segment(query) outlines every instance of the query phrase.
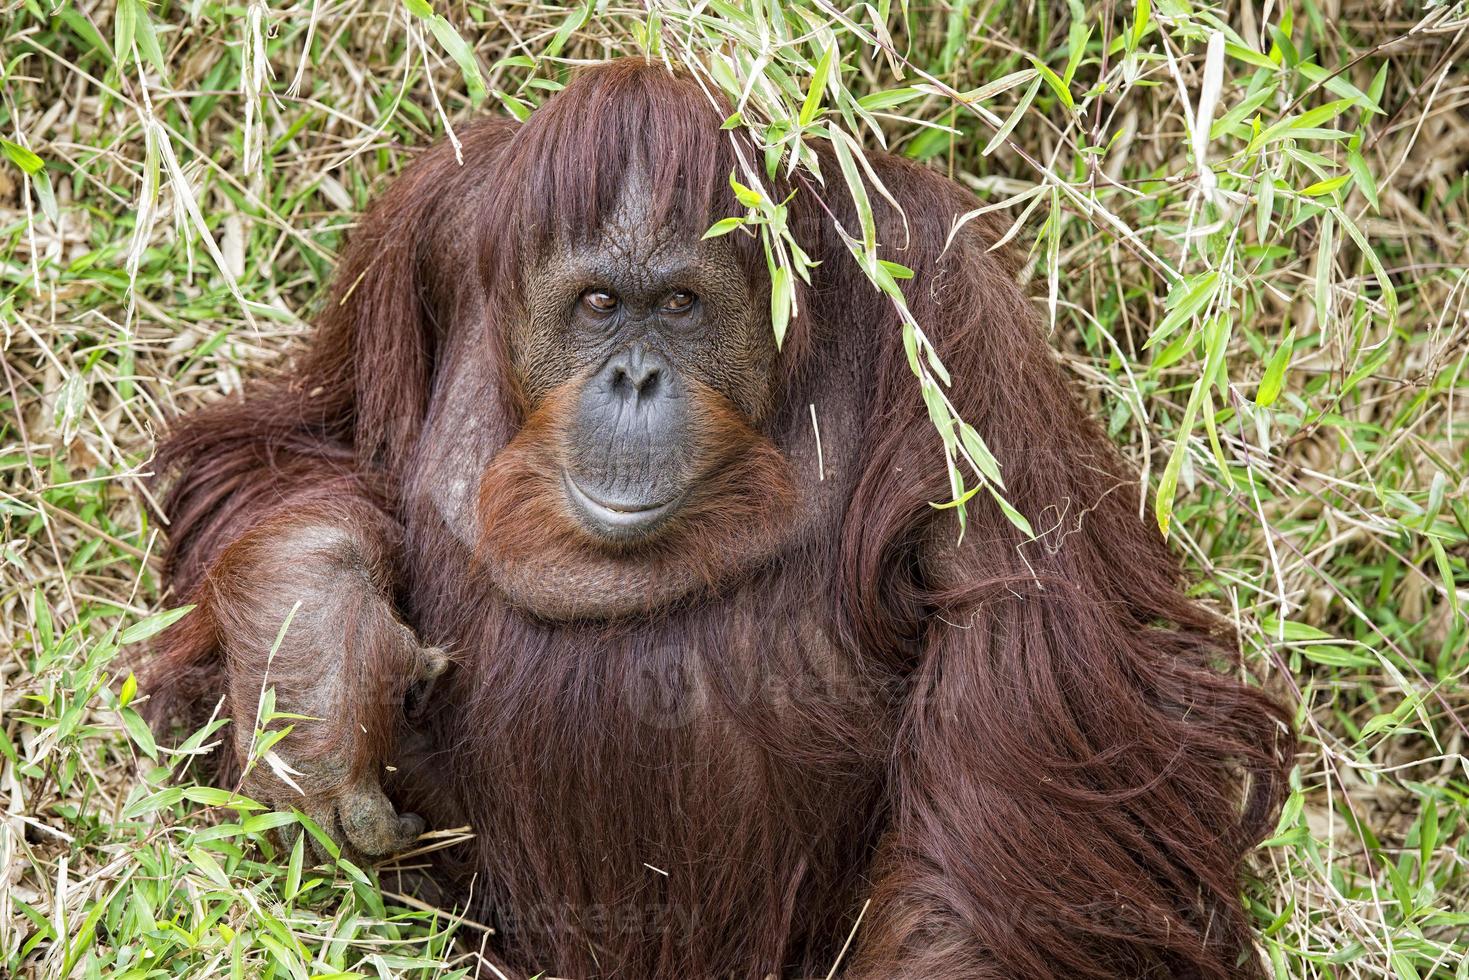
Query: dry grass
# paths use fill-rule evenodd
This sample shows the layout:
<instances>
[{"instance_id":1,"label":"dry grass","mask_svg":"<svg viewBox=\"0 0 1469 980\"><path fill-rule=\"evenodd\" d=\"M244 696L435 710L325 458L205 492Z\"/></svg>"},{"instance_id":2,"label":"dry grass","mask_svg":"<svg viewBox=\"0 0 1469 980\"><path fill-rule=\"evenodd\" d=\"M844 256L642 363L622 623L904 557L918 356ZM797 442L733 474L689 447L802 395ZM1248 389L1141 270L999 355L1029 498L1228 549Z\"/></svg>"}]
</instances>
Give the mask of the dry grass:
<instances>
[{"instance_id":1,"label":"dry grass","mask_svg":"<svg viewBox=\"0 0 1469 980\"><path fill-rule=\"evenodd\" d=\"M781 70L802 89L828 35L847 53L825 99L832 107L929 79L856 132L952 170L989 204L1006 200L1032 250L1033 288L1063 355L1150 480L1150 500L1202 576L1201 594L1237 618L1249 660L1270 683L1299 696L1306 752L1279 836L1260 851L1261 882L1252 888L1266 952L1280 977L1469 977L1469 617L1469 16L1463 7L1344 1L1290 5L1242 5L1225 19L1256 56L1229 51L1212 83L1206 42L1214 16L1158 0L1151 29L1130 3L915 3L909 32L894 18L890 50L861 42L872 21L844 25L825 2L790 3L816 30L772 40L764 54L727 36L757 23L711 6L709 22L690 22L687 3L661 3L654 37L668 56L719 54L759 80L746 122L794 119L801 103L769 81ZM476 969L483 933L379 892L353 867L314 874L262 838L273 818L177 778L189 757L158 749L136 721L125 665L158 625L157 532L140 505L153 435L163 419L235 388L243 377L276 362L301 334L351 217L405 158L478 112L516 110L545 98L569 60L532 64L549 50L575 62L639 49L646 11L472 2L441 8L476 53L479 79L461 70L430 23L395 3L339 2L145 7L137 1L49 5L30 1L3 14L5 161L0 161L0 516L5 529L0 585L0 971L35 976L412 975ZM1202 94L1217 90L1216 122L1264 87L1263 99L1208 140L1214 197L1191 146ZM1253 132L1344 96L1355 101L1295 137L1251 150ZM1008 90L964 108L946 96L1026 71ZM1169 318L1211 272L1217 285L1194 312ZM491 95L479 109L467 97L480 78ZM1031 55L1054 71L1064 93L1034 70ZM1177 329L1148 349L1145 340L1172 319ZM982 152L1019 105L1007 139Z\"/></svg>"}]
</instances>

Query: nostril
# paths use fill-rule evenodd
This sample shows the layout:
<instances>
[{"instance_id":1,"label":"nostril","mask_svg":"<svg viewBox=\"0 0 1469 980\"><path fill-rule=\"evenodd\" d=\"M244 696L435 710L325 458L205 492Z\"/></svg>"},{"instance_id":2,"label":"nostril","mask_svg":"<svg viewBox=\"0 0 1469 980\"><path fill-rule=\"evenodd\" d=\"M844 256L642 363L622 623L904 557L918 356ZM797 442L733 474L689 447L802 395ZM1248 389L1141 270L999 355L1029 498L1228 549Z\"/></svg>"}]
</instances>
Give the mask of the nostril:
<instances>
[{"instance_id":1,"label":"nostril","mask_svg":"<svg viewBox=\"0 0 1469 980\"><path fill-rule=\"evenodd\" d=\"M636 345L611 359L605 368L602 377L606 392L619 401L645 402L662 395L666 386L672 382L673 375L661 358L645 351Z\"/></svg>"},{"instance_id":2,"label":"nostril","mask_svg":"<svg viewBox=\"0 0 1469 980\"><path fill-rule=\"evenodd\" d=\"M661 380L661 372L657 367L640 370L618 366L613 369L610 385L612 391L621 397L636 397L640 399L650 397L657 393Z\"/></svg>"},{"instance_id":3,"label":"nostril","mask_svg":"<svg viewBox=\"0 0 1469 980\"><path fill-rule=\"evenodd\" d=\"M636 390L625 368L618 366L613 369L610 384L611 390L619 396L625 396Z\"/></svg>"},{"instance_id":4,"label":"nostril","mask_svg":"<svg viewBox=\"0 0 1469 980\"><path fill-rule=\"evenodd\" d=\"M636 383L636 389L640 398L650 397L657 393L661 375L658 369L654 368L647 371L641 380Z\"/></svg>"}]
</instances>

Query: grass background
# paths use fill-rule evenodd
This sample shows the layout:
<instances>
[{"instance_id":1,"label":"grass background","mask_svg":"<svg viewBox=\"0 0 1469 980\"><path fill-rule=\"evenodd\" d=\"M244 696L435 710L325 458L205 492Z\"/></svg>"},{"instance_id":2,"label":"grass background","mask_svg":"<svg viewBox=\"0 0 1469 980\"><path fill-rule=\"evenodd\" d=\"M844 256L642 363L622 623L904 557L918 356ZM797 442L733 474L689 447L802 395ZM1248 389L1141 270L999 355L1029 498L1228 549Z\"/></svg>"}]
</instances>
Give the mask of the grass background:
<instances>
[{"instance_id":1,"label":"grass background","mask_svg":"<svg viewBox=\"0 0 1469 980\"><path fill-rule=\"evenodd\" d=\"M399 895L392 869L311 869L263 835L286 817L186 779L187 762L217 737L217 725L174 752L157 747L138 719L129 665L179 600L159 594L154 561L161 531L141 509L153 435L166 417L237 389L242 377L277 363L302 334L355 213L409 157L479 112L524 113L551 94L576 63L634 51L696 65L713 85L730 91L770 162L785 167L807 138L910 154L952 174L1015 221L1037 303L1060 355L1147 481L1139 512L1165 524L1199 576L1198 594L1238 622L1246 660L1265 683L1297 700L1304 751L1279 832L1260 849L1249 896L1277 977L1469 977L1469 618L1469 13L1463 4L1292 0L1254 4L1047 2L652 4L645 6L346 0L265 3L9 0L0 16L0 345L0 522L0 973L22 976L427 976L478 970L483 931ZM772 243L774 276L800 275L799 260L754 172L747 216ZM878 287L902 299L877 243L851 230ZM937 424L950 426L936 372L920 361L913 397L928 393ZM984 486L960 439L955 486ZM878 192L829 173L824 194Z\"/></svg>"}]
</instances>

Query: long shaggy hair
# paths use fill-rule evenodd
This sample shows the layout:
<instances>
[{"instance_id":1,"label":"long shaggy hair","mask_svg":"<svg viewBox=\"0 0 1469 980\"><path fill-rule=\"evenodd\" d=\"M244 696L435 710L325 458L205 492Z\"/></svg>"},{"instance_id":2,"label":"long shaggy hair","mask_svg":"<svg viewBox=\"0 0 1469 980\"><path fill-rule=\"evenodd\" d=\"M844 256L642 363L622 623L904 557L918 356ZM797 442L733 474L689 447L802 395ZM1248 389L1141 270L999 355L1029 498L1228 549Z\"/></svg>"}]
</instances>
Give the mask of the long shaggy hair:
<instances>
[{"instance_id":1,"label":"long shaggy hair","mask_svg":"<svg viewBox=\"0 0 1469 980\"><path fill-rule=\"evenodd\" d=\"M550 622L509 602L467 540L518 566L576 569L578 543L537 486L546 468L504 346L526 268L557 243L588 237L609 219L626 180L645 179L656 192L647 221L697 237L717 219L742 212L727 184L742 149L697 83L658 67L629 60L589 69L523 125L488 120L462 133L463 166L444 145L428 151L389 187L353 235L311 346L289 373L178 422L158 452L171 524L166 573L175 591L202 595L212 562L228 543L326 487L365 487L401 527L399 606L425 641L453 647L459 660L430 707L427 752L401 761L393 798L440 825L469 820L478 838L441 861L441 879L497 927L496 957L507 974L651 978L825 974L868 897L847 976L953 978L1263 977L1240 892L1241 864L1280 808L1293 747L1285 710L1240 678L1234 639L1222 620L1186 597L1179 562L1136 511L1137 477L1074 397L1015 278L1015 260L991 249L1003 226L981 216L946 245L953 217L974 203L953 181L902 159L874 154L872 166L903 211L874 198L884 255L916 271L904 294L954 378L947 395L1001 461L1009 500L1044 532L1031 541L983 496L972 502L962 544L952 516L929 505L950 495L942 448L910 373L895 312L860 271L834 225L857 226L851 204L806 180L791 203L794 234L818 263L783 352L779 406L754 434L793 458L811 458L811 409L823 414L824 478L796 480L786 462L756 453L725 478L731 497L764 486L791 517L778 552L722 578L724 554L770 529L737 510L713 514L673 552L647 558L695 567L712 587L619 622ZM172 632L151 676L158 716L177 715L226 686L217 642L185 627ZM454 459L484 460L466 532L424 501ZM758 242L736 235L739 260L755 282L765 274Z\"/></svg>"}]
</instances>

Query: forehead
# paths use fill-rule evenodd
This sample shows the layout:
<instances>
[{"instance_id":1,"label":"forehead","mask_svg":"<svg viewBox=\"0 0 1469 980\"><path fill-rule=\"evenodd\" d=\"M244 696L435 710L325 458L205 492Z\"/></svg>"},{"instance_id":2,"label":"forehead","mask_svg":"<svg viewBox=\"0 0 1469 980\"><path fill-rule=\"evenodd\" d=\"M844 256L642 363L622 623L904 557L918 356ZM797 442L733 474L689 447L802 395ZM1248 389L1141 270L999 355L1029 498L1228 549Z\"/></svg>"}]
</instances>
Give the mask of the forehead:
<instances>
[{"instance_id":1,"label":"forehead","mask_svg":"<svg viewBox=\"0 0 1469 980\"><path fill-rule=\"evenodd\" d=\"M612 288L629 299L675 288L730 295L746 293L746 282L734 247L724 238L702 240L704 227L679 227L675 221L657 222L649 195L634 184L621 195L617 208L592 232L573 241L551 240L541 251L533 278L548 293L597 287Z\"/></svg>"},{"instance_id":2,"label":"forehead","mask_svg":"<svg viewBox=\"0 0 1469 980\"><path fill-rule=\"evenodd\" d=\"M653 288L687 273L713 256L703 254L696 243L671 226L655 227L651 222L633 217L620 217L606 223L592 236L571 246L555 249L563 254L568 273L600 277L630 289Z\"/></svg>"}]
</instances>

